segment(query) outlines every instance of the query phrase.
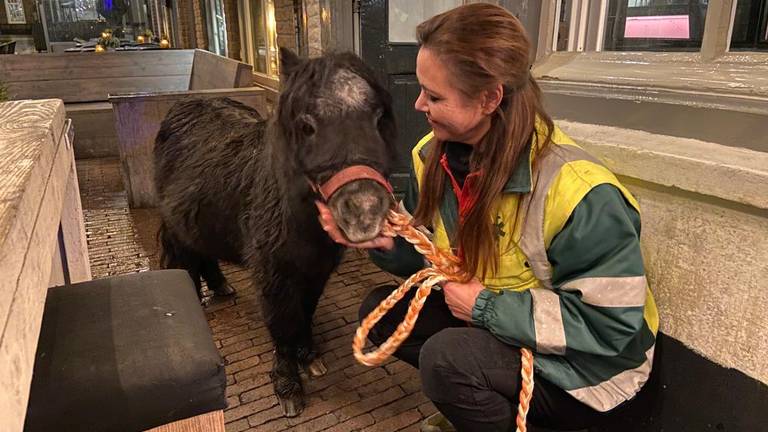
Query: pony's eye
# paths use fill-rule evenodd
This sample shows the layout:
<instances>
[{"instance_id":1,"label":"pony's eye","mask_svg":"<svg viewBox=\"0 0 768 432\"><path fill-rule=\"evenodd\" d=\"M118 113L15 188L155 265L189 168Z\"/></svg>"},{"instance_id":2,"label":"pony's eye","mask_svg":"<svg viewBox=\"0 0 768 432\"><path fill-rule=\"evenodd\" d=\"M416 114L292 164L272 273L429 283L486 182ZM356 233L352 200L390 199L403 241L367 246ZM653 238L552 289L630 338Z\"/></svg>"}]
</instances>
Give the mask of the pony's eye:
<instances>
[{"instance_id":1,"label":"pony's eye","mask_svg":"<svg viewBox=\"0 0 768 432\"><path fill-rule=\"evenodd\" d=\"M306 136L310 136L314 135L315 131L315 129L310 123L306 122L305 121L302 125L302 133Z\"/></svg>"}]
</instances>

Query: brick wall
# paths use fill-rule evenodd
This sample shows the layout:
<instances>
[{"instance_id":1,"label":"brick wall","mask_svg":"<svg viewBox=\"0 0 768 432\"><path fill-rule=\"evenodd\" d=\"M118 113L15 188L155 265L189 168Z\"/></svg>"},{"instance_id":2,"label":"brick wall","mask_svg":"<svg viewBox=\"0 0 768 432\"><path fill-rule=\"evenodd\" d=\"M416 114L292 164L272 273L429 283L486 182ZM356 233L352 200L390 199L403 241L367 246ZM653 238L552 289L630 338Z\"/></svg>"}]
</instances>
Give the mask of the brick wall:
<instances>
[{"instance_id":1,"label":"brick wall","mask_svg":"<svg viewBox=\"0 0 768 432\"><path fill-rule=\"evenodd\" d=\"M203 7L199 0L187 0L192 3L195 33L195 48L208 49L207 29Z\"/></svg>"},{"instance_id":2,"label":"brick wall","mask_svg":"<svg viewBox=\"0 0 768 432\"><path fill-rule=\"evenodd\" d=\"M190 0L180 0L177 4L176 15L178 25L177 29L178 39L177 43L179 48L187 49L196 48L195 29L195 17L193 8Z\"/></svg>"},{"instance_id":3,"label":"brick wall","mask_svg":"<svg viewBox=\"0 0 768 432\"><path fill-rule=\"evenodd\" d=\"M306 9L307 17L308 56L315 57L322 55L323 50L321 34L321 25L320 4L319 0L305 0L304 4Z\"/></svg>"},{"instance_id":4,"label":"brick wall","mask_svg":"<svg viewBox=\"0 0 768 432\"><path fill-rule=\"evenodd\" d=\"M227 35L228 57L237 60L241 60L240 23L238 11L237 0L223 0L224 10L226 19Z\"/></svg>"},{"instance_id":5,"label":"brick wall","mask_svg":"<svg viewBox=\"0 0 768 432\"><path fill-rule=\"evenodd\" d=\"M295 22L294 11L294 0L275 0L275 13L277 40L278 46L288 48L297 53L298 49L296 42Z\"/></svg>"}]
</instances>

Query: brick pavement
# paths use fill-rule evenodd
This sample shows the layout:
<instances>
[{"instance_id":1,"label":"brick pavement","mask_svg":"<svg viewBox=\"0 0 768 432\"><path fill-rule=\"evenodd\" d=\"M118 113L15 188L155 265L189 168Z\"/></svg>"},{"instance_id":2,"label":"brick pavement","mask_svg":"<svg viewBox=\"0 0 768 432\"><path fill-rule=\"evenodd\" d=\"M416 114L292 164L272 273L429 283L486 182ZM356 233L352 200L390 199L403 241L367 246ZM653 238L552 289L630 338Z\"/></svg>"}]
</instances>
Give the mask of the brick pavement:
<instances>
[{"instance_id":1,"label":"brick pavement","mask_svg":"<svg viewBox=\"0 0 768 432\"><path fill-rule=\"evenodd\" d=\"M356 326L357 309L366 290L376 284L393 280L391 276L379 270L359 251L350 251L329 282L315 314L315 334L317 347L329 370L324 377L305 380L309 403L302 415L292 419L282 418L268 374L272 364L271 341L260 317L259 298L246 270L233 266L223 266L223 272L239 293L234 299L214 303L205 310L217 345L226 362L228 407L225 413L228 432L313 431L341 432L354 431L416 431L418 422L436 410L421 392L417 371L402 362L391 360L381 367L371 368L357 364L351 353L351 343ZM119 171L119 161L113 159L77 160L77 166L91 263L94 278L158 268L156 234L159 221L153 210L129 210Z\"/></svg>"}]
</instances>

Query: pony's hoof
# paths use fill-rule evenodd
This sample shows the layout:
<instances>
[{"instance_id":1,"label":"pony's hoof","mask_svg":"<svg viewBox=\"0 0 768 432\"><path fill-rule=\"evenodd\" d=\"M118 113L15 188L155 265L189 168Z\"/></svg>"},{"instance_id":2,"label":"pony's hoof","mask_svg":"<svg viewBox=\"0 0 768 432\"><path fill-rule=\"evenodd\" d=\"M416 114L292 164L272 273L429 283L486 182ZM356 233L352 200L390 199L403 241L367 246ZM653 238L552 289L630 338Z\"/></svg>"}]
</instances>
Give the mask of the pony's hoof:
<instances>
[{"instance_id":1,"label":"pony's hoof","mask_svg":"<svg viewBox=\"0 0 768 432\"><path fill-rule=\"evenodd\" d=\"M284 416L289 418L296 417L303 411L304 405L303 397L296 395L284 397L278 396L278 400L284 414Z\"/></svg>"},{"instance_id":2,"label":"pony's hoof","mask_svg":"<svg viewBox=\"0 0 768 432\"><path fill-rule=\"evenodd\" d=\"M319 358L315 358L308 366L307 369L311 377L319 377L324 375L329 371L323 361Z\"/></svg>"},{"instance_id":3,"label":"pony's hoof","mask_svg":"<svg viewBox=\"0 0 768 432\"><path fill-rule=\"evenodd\" d=\"M230 296L235 294L236 290L228 283L224 283L223 286L219 287L218 289L214 290L214 294L217 296Z\"/></svg>"}]
</instances>

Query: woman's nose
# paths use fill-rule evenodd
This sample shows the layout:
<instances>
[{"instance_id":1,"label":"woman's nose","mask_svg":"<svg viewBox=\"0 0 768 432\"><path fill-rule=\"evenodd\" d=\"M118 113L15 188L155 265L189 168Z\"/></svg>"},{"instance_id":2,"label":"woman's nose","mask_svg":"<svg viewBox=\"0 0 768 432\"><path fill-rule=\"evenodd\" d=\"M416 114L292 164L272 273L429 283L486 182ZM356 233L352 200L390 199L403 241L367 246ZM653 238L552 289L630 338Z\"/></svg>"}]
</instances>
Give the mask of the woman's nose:
<instances>
[{"instance_id":1,"label":"woman's nose","mask_svg":"<svg viewBox=\"0 0 768 432\"><path fill-rule=\"evenodd\" d=\"M414 106L417 111L424 112L426 113L427 111L426 96L424 91L422 90L416 100Z\"/></svg>"}]
</instances>

